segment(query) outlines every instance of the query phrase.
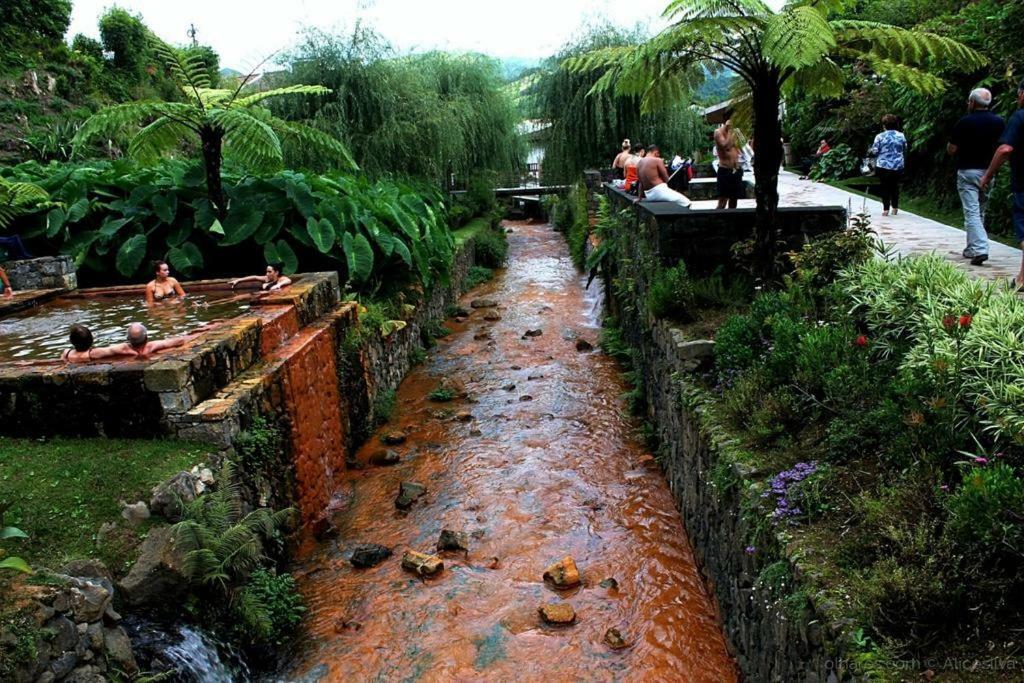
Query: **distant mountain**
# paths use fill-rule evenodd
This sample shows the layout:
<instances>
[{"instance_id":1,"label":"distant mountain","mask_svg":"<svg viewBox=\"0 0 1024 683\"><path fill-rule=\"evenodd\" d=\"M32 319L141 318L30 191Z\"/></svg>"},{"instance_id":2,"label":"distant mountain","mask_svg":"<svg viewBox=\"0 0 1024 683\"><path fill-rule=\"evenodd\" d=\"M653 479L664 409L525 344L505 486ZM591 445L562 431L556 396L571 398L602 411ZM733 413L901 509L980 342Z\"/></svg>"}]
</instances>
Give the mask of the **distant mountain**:
<instances>
[{"instance_id":1,"label":"distant mountain","mask_svg":"<svg viewBox=\"0 0 1024 683\"><path fill-rule=\"evenodd\" d=\"M725 72L714 76L709 76L696 91L695 96L698 103L702 105L709 106L729 99L731 86L733 81L737 76L731 72Z\"/></svg>"},{"instance_id":2,"label":"distant mountain","mask_svg":"<svg viewBox=\"0 0 1024 683\"><path fill-rule=\"evenodd\" d=\"M507 81L515 81L526 71L536 67L540 64L542 60L537 58L524 58L516 57L500 58L496 58L501 62L504 76Z\"/></svg>"},{"instance_id":3,"label":"distant mountain","mask_svg":"<svg viewBox=\"0 0 1024 683\"><path fill-rule=\"evenodd\" d=\"M222 78L226 77L229 78L235 78L240 77L243 75L240 71L230 68L220 68L219 74Z\"/></svg>"}]
</instances>

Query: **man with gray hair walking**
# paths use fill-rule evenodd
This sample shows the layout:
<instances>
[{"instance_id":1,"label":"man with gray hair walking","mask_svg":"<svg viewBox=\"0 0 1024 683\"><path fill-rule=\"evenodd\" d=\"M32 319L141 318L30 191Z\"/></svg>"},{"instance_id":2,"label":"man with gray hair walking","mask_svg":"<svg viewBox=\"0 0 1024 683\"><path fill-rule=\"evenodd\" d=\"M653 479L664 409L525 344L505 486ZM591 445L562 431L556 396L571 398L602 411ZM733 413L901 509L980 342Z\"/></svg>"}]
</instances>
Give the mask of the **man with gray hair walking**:
<instances>
[{"instance_id":1,"label":"man with gray hair walking","mask_svg":"<svg viewBox=\"0 0 1024 683\"><path fill-rule=\"evenodd\" d=\"M981 265L988 259L989 247L984 222L987 192L982 186L981 180L992 159L1005 126L1004 119L988 110L993 100L991 92L983 87L971 91L967 104L968 114L955 123L947 149L949 154L954 156L957 170L957 189L962 203L967 241L963 256L971 260L971 265Z\"/></svg>"}]
</instances>

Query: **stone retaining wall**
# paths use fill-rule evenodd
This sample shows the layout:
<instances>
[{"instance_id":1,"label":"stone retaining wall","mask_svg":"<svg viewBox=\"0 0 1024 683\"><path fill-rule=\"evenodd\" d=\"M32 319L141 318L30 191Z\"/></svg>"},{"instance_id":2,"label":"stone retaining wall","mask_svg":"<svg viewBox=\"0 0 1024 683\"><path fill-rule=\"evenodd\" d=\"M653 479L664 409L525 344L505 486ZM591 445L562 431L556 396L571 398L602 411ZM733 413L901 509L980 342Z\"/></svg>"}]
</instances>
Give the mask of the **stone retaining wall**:
<instances>
[{"instance_id":1,"label":"stone retaining wall","mask_svg":"<svg viewBox=\"0 0 1024 683\"><path fill-rule=\"evenodd\" d=\"M714 486L712 474L725 452L736 444L715 423L705 406L707 395L699 388L691 373L708 366L714 343L687 339L681 329L650 317L644 307L649 285L660 259L657 229L621 230L616 251L606 275L616 277L617 287L607 286L609 308L617 318L625 339L635 351L636 370L643 380L649 420L661 446L659 457L702 571L717 600L725 634L746 681L795 681L806 683L838 680L834 664L840 660L837 631L815 612L806 613L804 618L792 619L779 608L779 601L772 588L758 586L757 578L767 562L746 551L751 535L743 514L743 490L721 491ZM752 475L731 464L731 479L742 482ZM787 559L793 576L800 576L796 561Z\"/></svg>"},{"instance_id":2,"label":"stone retaining wall","mask_svg":"<svg viewBox=\"0 0 1024 683\"><path fill-rule=\"evenodd\" d=\"M0 264L6 272L15 291L35 289L75 289L77 285L77 279L76 270L73 259L69 256L54 256L12 261Z\"/></svg>"}]
</instances>

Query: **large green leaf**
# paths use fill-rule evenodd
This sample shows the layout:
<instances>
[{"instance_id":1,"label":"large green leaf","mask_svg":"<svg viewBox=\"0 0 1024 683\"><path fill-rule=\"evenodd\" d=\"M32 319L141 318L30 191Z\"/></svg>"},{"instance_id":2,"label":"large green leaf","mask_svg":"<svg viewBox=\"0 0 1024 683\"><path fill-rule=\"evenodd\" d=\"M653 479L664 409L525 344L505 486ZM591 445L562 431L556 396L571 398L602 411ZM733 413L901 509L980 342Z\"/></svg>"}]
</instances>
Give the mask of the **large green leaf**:
<instances>
[{"instance_id":1,"label":"large green leaf","mask_svg":"<svg viewBox=\"0 0 1024 683\"><path fill-rule=\"evenodd\" d=\"M268 264L283 264L284 272L288 274L295 273L298 269L298 258L291 246L285 240L281 239L276 242L268 242L264 247L264 256Z\"/></svg>"},{"instance_id":2,"label":"large green leaf","mask_svg":"<svg viewBox=\"0 0 1024 683\"><path fill-rule=\"evenodd\" d=\"M116 260L116 266L118 271L123 275L129 277L135 274L138 270L146 254L147 248L147 235L139 233L131 237L123 243L117 253Z\"/></svg>"},{"instance_id":3,"label":"large green leaf","mask_svg":"<svg viewBox=\"0 0 1024 683\"><path fill-rule=\"evenodd\" d=\"M291 174L286 178L285 185L285 189L287 196L291 199L302 216L307 219L314 216L316 207L315 199L309 186L302 177L297 174Z\"/></svg>"},{"instance_id":4,"label":"large green leaf","mask_svg":"<svg viewBox=\"0 0 1024 683\"><path fill-rule=\"evenodd\" d=\"M82 197L76 201L68 208L66 220L68 222L76 222L85 217L89 210L90 206L88 198Z\"/></svg>"},{"instance_id":5,"label":"large green leaf","mask_svg":"<svg viewBox=\"0 0 1024 683\"><path fill-rule=\"evenodd\" d=\"M327 253L333 248L335 241L335 231L334 226L329 219L323 218L317 220L311 217L307 221L307 231L316 246L321 253Z\"/></svg>"},{"instance_id":6,"label":"large green leaf","mask_svg":"<svg viewBox=\"0 0 1024 683\"><path fill-rule=\"evenodd\" d=\"M173 223L177 210L178 201L175 192L169 191L156 194L152 198L153 213L163 222L169 224Z\"/></svg>"},{"instance_id":7,"label":"large green leaf","mask_svg":"<svg viewBox=\"0 0 1024 683\"><path fill-rule=\"evenodd\" d=\"M55 207L48 212L47 217L46 237L50 238L55 237L66 222L66 213L59 207Z\"/></svg>"},{"instance_id":8,"label":"large green leaf","mask_svg":"<svg viewBox=\"0 0 1024 683\"><path fill-rule=\"evenodd\" d=\"M111 237L121 230L125 225L129 224L132 220L131 218L118 218L108 217L101 226L99 230L100 234L104 237Z\"/></svg>"},{"instance_id":9,"label":"large green leaf","mask_svg":"<svg viewBox=\"0 0 1024 683\"><path fill-rule=\"evenodd\" d=\"M401 239L394 239L394 253L399 255L406 265L411 268L413 265L413 258L409 249Z\"/></svg>"},{"instance_id":10,"label":"large green leaf","mask_svg":"<svg viewBox=\"0 0 1024 683\"><path fill-rule=\"evenodd\" d=\"M20 571L24 573L32 573L31 567L22 558L13 556L11 557L7 557L0 561L0 570L11 570Z\"/></svg>"},{"instance_id":11,"label":"large green leaf","mask_svg":"<svg viewBox=\"0 0 1024 683\"><path fill-rule=\"evenodd\" d=\"M197 246L190 242L184 242L179 246L171 249L168 254L168 260L174 268L188 275L189 275L202 268L204 264L204 260L201 252Z\"/></svg>"},{"instance_id":12,"label":"large green leaf","mask_svg":"<svg viewBox=\"0 0 1024 683\"><path fill-rule=\"evenodd\" d=\"M284 215L282 211L265 215L264 219L254 235L254 240L259 244L263 245L274 239L279 234L284 222Z\"/></svg>"},{"instance_id":13,"label":"large green leaf","mask_svg":"<svg viewBox=\"0 0 1024 683\"><path fill-rule=\"evenodd\" d=\"M231 209L223 224L225 239L220 242L220 246L228 246L238 244L252 237L260 226L264 217L263 213L254 209L251 205Z\"/></svg>"},{"instance_id":14,"label":"large green leaf","mask_svg":"<svg viewBox=\"0 0 1024 683\"><path fill-rule=\"evenodd\" d=\"M343 238L343 249L345 253L350 279L356 282L365 282L370 276L373 270L374 256L372 247L364 235L360 234L353 235L347 232Z\"/></svg>"},{"instance_id":15,"label":"large green leaf","mask_svg":"<svg viewBox=\"0 0 1024 683\"><path fill-rule=\"evenodd\" d=\"M8 526L0 528L0 540L4 540L12 538L28 538L28 534L16 527L11 526Z\"/></svg>"}]
</instances>

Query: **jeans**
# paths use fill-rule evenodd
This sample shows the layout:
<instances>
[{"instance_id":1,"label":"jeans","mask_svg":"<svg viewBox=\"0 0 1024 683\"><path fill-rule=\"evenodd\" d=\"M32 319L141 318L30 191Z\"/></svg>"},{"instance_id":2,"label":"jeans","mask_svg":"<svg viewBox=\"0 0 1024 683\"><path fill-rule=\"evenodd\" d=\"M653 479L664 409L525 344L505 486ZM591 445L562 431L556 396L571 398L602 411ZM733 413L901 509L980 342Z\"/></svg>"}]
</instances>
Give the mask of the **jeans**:
<instances>
[{"instance_id":1,"label":"jeans","mask_svg":"<svg viewBox=\"0 0 1024 683\"><path fill-rule=\"evenodd\" d=\"M964 218L964 224L967 235L967 246L963 253L965 257L970 258L981 255L987 255L989 251L988 237L984 225L985 212L987 201L987 193L982 191L980 187L980 181L984 173L984 169L967 169L958 171L957 178L957 189L962 203Z\"/></svg>"},{"instance_id":2,"label":"jeans","mask_svg":"<svg viewBox=\"0 0 1024 683\"><path fill-rule=\"evenodd\" d=\"M889 211L891 207L898 210L900 202L900 184L903 174L903 170L893 170L876 167L876 175L880 184L880 192L884 211Z\"/></svg>"}]
</instances>

